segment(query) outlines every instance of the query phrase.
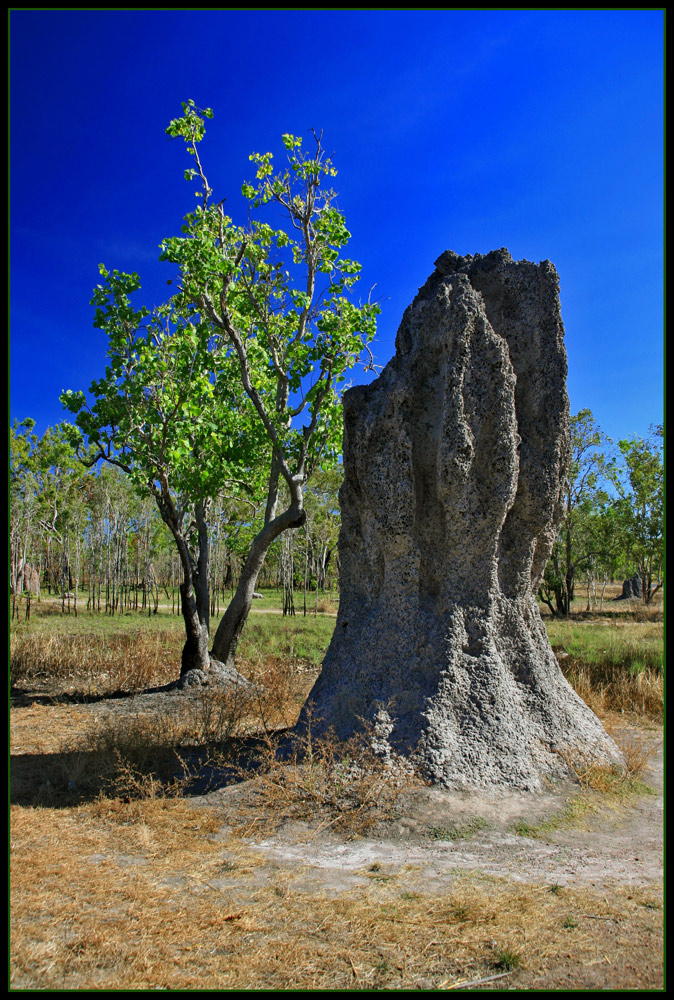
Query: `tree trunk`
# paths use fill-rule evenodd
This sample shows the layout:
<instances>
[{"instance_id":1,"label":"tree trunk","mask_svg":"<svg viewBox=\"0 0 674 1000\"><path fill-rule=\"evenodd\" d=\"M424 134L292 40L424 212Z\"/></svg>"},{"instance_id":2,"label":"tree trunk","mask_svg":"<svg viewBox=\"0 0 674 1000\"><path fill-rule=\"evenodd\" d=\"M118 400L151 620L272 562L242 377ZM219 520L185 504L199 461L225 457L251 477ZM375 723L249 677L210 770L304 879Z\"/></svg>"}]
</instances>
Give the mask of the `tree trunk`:
<instances>
[{"instance_id":1,"label":"tree trunk","mask_svg":"<svg viewBox=\"0 0 674 1000\"><path fill-rule=\"evenodd\" d=\"M177 513L169 494L165 493L157 501L161 516L171 532L178 548L184 578L179 588L181 608L186 631L186 639L181 658L181 677L193 668L208 671L210 664L208 649L209 640L208 551L208 535L203 503L196 504L195 515L198 531L199 549L196 565L192 559L187 542L183 534L181 520Z\"/></svg>"},{"instance_id":2,"label":"tree trunk","mask_svg":"<svg viewBox=\"0 0 674 1000\"><path fill-rule=\"evenodd\" d=\"M182 610L187 636L181 660L181 677L189 670L196 669L207 671L210 665L209 647L209 589L208 570L209 552L208 533L203 504L197 503L195 511L198 532L199 548L196 566L193 565L185 542L181 535L180 554L183 562L184 582L180 588L182 600Z\"/></svg>"},{"instance_id":3,"label":"tree trunk","mask_svg":"<svg viewBox=\"0 0 674 1000\"><path fill-rule=\"evenodd\" d=\"M192 585L192 580L189 578L180 584L180 591L182 599L182 610L186 633L186 641L183 648L181 660L181 676L194 669L208 670L210 659L208 650L209 640L208 630L203 625L199 612L198 605Z\"/></svg>"},{"instance_id":4,"label":"tree trunk","mask_svg":"<svg viewBox=\"0 0 674 1000\"><path fill-rule=\"evenodd\" d=\"M305 618L307 614L307 582L309 559L309 536L306 521L305 524L305 553L304 572L303 595L303 614Z\"/></svg>"},{"instance_id":5,"label":"tree trunk","mask_svg":"<svg viewBox=\"0 0 674 1000\"><path fill-rule=\"evenodd\" d=\"M212 657L222 662L229 667L234 668L235 655L237 646L251 607L256 584L268 550L273 541L286 529L300 527L304 524L306 514L303 508L301 492L299 491L287 510L268 521L255 538L243 567L235 593L219 624L212 646Z\"/></svg>"},{"instance_id":6,"label":"tree trunk","mask_svg":"<svg viewBox=\"0 0 674 1000\"><path fill-rule=\"evenodd\" d=\"M294 569L293 546L294 538L290 535L286 535L282 541L281 550L281 555L283 578L283 615L295 616L294 599Z\"/></svg>"}]
</instances>

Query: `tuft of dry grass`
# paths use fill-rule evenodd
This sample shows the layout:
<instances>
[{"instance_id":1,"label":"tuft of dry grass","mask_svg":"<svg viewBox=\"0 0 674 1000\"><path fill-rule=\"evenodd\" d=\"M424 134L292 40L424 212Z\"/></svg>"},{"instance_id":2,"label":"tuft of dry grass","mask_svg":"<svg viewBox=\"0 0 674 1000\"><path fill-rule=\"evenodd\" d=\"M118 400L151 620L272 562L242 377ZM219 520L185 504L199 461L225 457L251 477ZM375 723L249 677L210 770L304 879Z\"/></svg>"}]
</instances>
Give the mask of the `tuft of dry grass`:
<instances>
[{"instance_id":1,"label":"tuft of dry grass","mask_svg":"<svg viewBox=\"0 0 674 1000\"><path fill-rule=\"evenodd\" d=\"M659 749L658 745L647 732L626 731L622 727L608 725L607 729L620 750L623 758L623 764L603 763L592 747L573 747L561 748L557 752L583 789L599 792L610 797L627 798L635 793L643 793L646 787L643 783L650 761Z\"/></svg>"},{"instance_id":2,"label":"tuft of dry grass","mask_svg":"<svg viewBox=\"0 0 674 1000\"><path fill-rule=\"evenodd\" d=\"M561 666L565 677L588 706L599 716L615 711L662 720L664 711L664 676L662 671L646 668L634 672L614 664L598 663L589 663L569 657L562 661Z\"/></svg>"},{"instance_id":3,"label":"tuft of dry grass","mask_svg":"<svg viewBox=\"0 0 674 1000\"><path fill-rule=\"evenodd\" d=\"M175 679L176 664L180 660L181 634L174 629L158 631L100 634L34 631L12 633L10 640L10 677L12 686L40 683L59 684L88 697L113 693L138 691L151 685L159 685Z\"/></svg>"},{"instance_id":4,"label":"tuft of dry grass","mask_svg":"<svg viewBox=\"0 0 674 1000\"><path fill-rule=\"evenodd\" d=\"M625 765L626 774L629 779L640 780L645 777L651 760L660 746L650 738L648 732L632 730L626 733L623 729L612 726L606 727L622 752Z\"/></svg>"},{"instance_id":5,"label":"tuft of dry grass","mask_svg":"<svg viewBox=\"0 0 674 1000\"><path fill-rule=\"evenodd\" d=\"M393 816L398 802L407 791L424 783L407 761L392 754L383 756L374 749L376 738L373 728L364 727L362 732L345 741L339 740L332 734L313 737L310 725L304 733L281 738L266 734L257 749L251 786L258 815L264 815L267 825L274 827L288 820L304 820L354 836ZM251 776L251 766L236 769L242 780Z\"/></svg>"},{"instance_id":6,"label":"tuft of dry grass","mask_svg":"<svg viewBox=\"0 0 674 1000\"><path fill-rule=\"evenodd\" d=\"M653 790L647 782L649 763L661 746L650 730L640 731L631 726L625 727L622 716L613 716L606 720L606 728L621 751L624 763L604 763L592 748L572 746L557 749L557 753L579 785L579 793L567 798L564 810L539 824L533 826L523 821L516 822L511 829L518 835L535 838L547 835L561 827L585 828L590 817L595 817L605 809L622 810L640 796L653 794ZM560 887L555 886L550 890L556 892Z\"/></svg>"},{"instance_id":7,"label":"tuft of dry grass","mask_svg":"<svg viewBox=\"0 0 674 1000\"><path fill-rule=\"evenodd\" d=\"M629 780L624 768L617 764L611 764L601 763L591 749L583 747L570 747L557 750L557 754L564 762L569 771L574 775L581 788L604 793L615 793L617 789L624 789L626 784Z\"/></svg>"},{"instance_id":8,"label":"tuft of dry grass","mask_svg":"<svg viewBox=\"0 0 674 1000\"><path fill-rule=\"evenodd\" d=\"M324 597L319 599L316 605L316 610L321 613L328 614L337 614L338 608L338 604L328 598Z\"/></svg>"}]
</instances>

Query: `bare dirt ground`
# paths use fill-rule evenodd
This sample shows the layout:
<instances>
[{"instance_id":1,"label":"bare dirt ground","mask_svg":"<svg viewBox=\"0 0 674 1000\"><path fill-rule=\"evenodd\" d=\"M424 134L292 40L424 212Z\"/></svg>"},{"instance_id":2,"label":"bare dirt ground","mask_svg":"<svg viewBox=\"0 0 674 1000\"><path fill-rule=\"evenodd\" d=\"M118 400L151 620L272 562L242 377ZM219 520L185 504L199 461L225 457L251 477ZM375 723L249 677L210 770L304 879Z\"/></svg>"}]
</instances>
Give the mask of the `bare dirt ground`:
<instances>
[{"instance_id":1,"label":"bare dirt ground","mask_svg":"<svg viewBox=\"0 0 674 1000\"><path fill-rule=\"evenodd\" d=\"M517 882L567 886L621 884L628 888L656 883L663 877L663 758L661 745L650 763L647 779L653 793L637 797L628 804L596 804L580 818L566 816L568 804L578 790L569 784L538 794L511 792L454 793L433 787L408 793L399 807L400 816L378 825L375 836L362 836L350 841L301 823L288 824L273 836L249 840L250 847L295 873L295 878L330 891L342 891L368 881L360 872L376 862L384 873L394 873L406 866L412 883L424 893L450 884L458 872L476 872ZM204 798L205 803L234 800L241 789L229 787ZM530 826L535 837L518 831Z\"/></svg>"},{"instance_id":2,"label":"bare dirt ground","mask_svg":"<svg viewBox=\"0 0 674 1000\"><path fill-rule=\"evenodd\" d=\"M13 989L295 989L662 990L663 756L661 728L619 724L621 739L642 741L652 751L641 791L623 799L581 791L575 783L560 783L539 794L508 792L451 793L434 787L406 791L394 815L357 836L337 831L327 815L304 822L269 816L252 780L197 796L144 802L100 800L49 809L30 799L30 788L50 757L49 729L89 725L99 705L30 704L13 709L13 775L22 803L12 806L12 889L11 984Z\"/></svg>"}]
</instances>

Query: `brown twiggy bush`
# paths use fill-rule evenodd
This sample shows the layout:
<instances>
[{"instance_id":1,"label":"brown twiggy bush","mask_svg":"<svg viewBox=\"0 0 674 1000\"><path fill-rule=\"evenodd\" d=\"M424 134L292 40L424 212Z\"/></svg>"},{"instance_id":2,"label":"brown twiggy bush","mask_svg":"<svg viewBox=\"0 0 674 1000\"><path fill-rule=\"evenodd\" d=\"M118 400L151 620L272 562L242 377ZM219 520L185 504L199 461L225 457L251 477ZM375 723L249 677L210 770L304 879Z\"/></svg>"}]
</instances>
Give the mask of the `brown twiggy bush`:
<instances>
[{"instance_id":1,"label":"brown twiggy bush","mask_svg":"<svg viewBox=\"0 0 674 1000\"><path fill-rule=\"evenodd\" d=\"M93 723L74 745L67 739L63 742L61 753L57 755L50 783L53 796L68 795L87 799L100 795L127 798L154 798L180 794L188 785L188 777L180 757L180 746L192 735L189 720L181 719L176 713L158 712L151 715L135 714L104 718Z\"/></svg>"},{"instance_id":2,"label":"brown twiggy bush","mask_svg":"<svg viewBox=\"0 0 674 1000\"><path fill-rule=\"evenodd\" d=\"M269 735L281 729L287 729L294 725L313 681L313 673L309 674L297 665L277 656L257 657L255 664L250 662L239 665L239 670L251 682L252 688L249 697L249 706L256 731L262 730Z\"/></svg>"},{"instance_id":3,"label":"brown twiggy bush","mask_svg":"<svg viewBox=\"0 0 674 1000\"><path fill-rule=\"evenodd\" d=\"M406 759L390 754L384 756L374 750L375 734L371 728L364 727L362 732L346 741L337 739L333 734L317 737L312 734L310 720L306 730L284 741L269 734L264 736L255 767L255 790L267 815L277 822L287 819L314 820L320 816L320 828L329 827L355 835L392 816L401 797L412 788L421 786L423 782ZM239 777L250 777L250 771L239 770Z\"/></svg>"},{"instance_id":4,"label":"brown twiggy bush","mask_svg":"<svg viewBox=\"0 0 674 1000\"><path fill-rule=\"evenodd\" d=\"M645 734L624 733L620 730L614 730L612 735L623 756L623 764L602 762L593 748L570 747L558 749L557 753L576 778L582 788L610 794L629 794L644 778L650 760L657 750L657 744Z\"/></svg>"},{"instance_id":5,"label":"brown twiggy bush","mask_svg":"<svg viewBox=\"0 0 674 1000\"><path fill-rule=\"evenodd\" d=\"M220 744L244 735L251 728L256 729L256 708L257 692L237 684L221 688L213 686L202 689L188 702L183 714L186 737L192 745Z\"/></svg>"},{"instance_id":6,"label":"brown twiggy bush","mask_svg":"<svg viewBox=\"0 0 674 1000\"><path fill-rule=\"evenodd\" d=\"M623 757L626 775L630 779L639 781L645 777L651 760L658 750L660 745L658 741L654 741L650 733L631 729L627 731L610 726L608 731L621 750Z\"/></svg>"}]
</instances>

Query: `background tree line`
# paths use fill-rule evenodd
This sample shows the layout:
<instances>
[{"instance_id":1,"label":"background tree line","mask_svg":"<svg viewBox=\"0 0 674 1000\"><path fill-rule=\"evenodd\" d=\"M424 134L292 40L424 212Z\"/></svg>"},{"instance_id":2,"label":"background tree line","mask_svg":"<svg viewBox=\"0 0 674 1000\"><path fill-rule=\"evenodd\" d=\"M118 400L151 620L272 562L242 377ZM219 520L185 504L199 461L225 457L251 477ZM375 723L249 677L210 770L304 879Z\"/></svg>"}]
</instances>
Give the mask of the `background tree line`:
<instances>
[{"instance_id":1,"label":"background tree line","mask_svg":"<svg viewBox=\"0 0 674 1000\"><path fill-rule=\"evenodd\" d=\"M577 591L583 586L587 595L587 609L603 605L606 584L611 580L633 578L633 589L649 605L664 583L664 509L663 426L651 426L649 437L620 440L615 448L597 424L590 410L585 408L571 418L572 458L563 493L564 517L547 567L539 596L554 615L568 615Z\"/></svg>"},{"instance_id":2,"label":"background tree line","mask_svg":"<svg viewBox=\"0 0 674 1000\"><path fill-rule=\"evenodd\" d=\"M12 616L20 614L17 599L21 596L28 616L31 598L57 597L63 612L76 614L82 608L104 614L121 614L130 610L156 613L160 604L181 615L180 598L181 566L172 537L152 498L139 492L124 471L108 465L96 470L82 465L67 430L58 424L39 437L33 433L34 421L27 419L10 427L10 592L12 596ZM340 469L319 470L305 495L306 521L302 527L288 532L271 546L257 583L283 590L286 611L311 610L319 594L336 589L338 568L336 549L339 520L337 493L340 483ZM209 565L211 614L218 615L227 606L235 590L252 535L259 529L262 513L223 495L210 506L208 517ZM187 537L196 532L196 525L186 524Z\"/></svg>"},{"instance_id":3,"label":"background tree line","mask_svg":"<svg viewBox=\"0 0 674 1000\"><path fill-rule=\"evenodd\" d=\"M120 614L129 610L156 612L160 603L180 615L180 563L169 532L150 496L140 494L122 471L108 465L94 472L80 462L67 432L59 424L37 437L30 418L10 428L10 585L14 614L18 614L17 597L23 594L28 615L31 598L45 593L60 600L63 612L76 614L79 607L105 614ZM639 577L641 599L648 605L663 585L663 484L662 427L653 427L650 437L621 440L614 449L586 408L572 418L572 462L564 489L564 517L539 596L554 615L567 615L579 594L587 597L587 608L602 606L608 581ZM305 492L306 523L282 534L271 546L257 582L260 587L274 587L283 592L284 613L310 612L318 594L338 587L337 539L340 525L338 497L341 473L339 465L317 472ZM250 505L223 496L209 507L208 520L211 615L221 614L234 593L251 540L262 522L262 511L252 517ZM187 525L187 535L197 532L196 525Z\"/></svg>"}]
</instances>

